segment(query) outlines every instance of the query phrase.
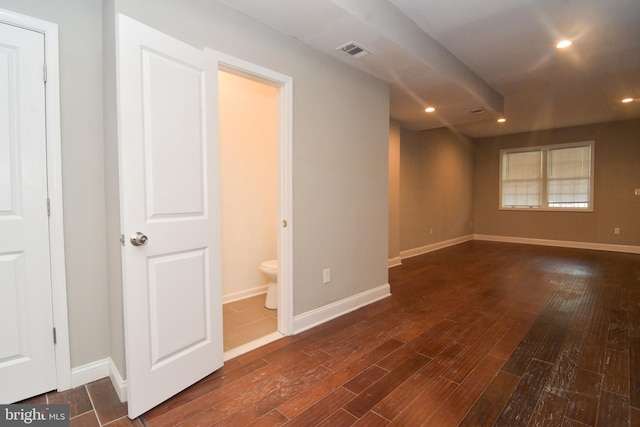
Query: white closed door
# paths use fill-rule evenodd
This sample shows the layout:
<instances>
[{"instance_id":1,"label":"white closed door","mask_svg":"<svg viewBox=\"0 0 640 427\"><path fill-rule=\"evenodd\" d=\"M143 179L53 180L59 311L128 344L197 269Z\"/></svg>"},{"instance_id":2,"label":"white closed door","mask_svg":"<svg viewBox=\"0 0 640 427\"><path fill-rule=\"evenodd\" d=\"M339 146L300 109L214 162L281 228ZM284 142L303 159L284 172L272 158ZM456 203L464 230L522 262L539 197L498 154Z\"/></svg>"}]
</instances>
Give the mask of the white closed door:
<instances>
[{"instance_id":1,"label":"white closed door","mask_svg":"<svg viewBox=\"0 0 640 427\"><path fill-rule=\"evenodd\" d=\"M121 226L124 234L123 263L126 355L129 417L136 417L222 366L223 362L221 289L219 180L217 114L217 63L208 60L203 52L120 14L118 18L118 57L117 82L120 170ZM134 233L140 233L138 241L131 240Z\"/></svg>"},{"instance_id":2,"label":"white closed door","mask_svg":"<svg viewBox=\"0 0 640 427\"><path fill-rule=\"evenodd\" d=\"M47 195L46 133L45 125L44 34L5 24L0 22L0 404L12 403L56 388L56 374L51 287Z\"/></svg>"}]
</instances>

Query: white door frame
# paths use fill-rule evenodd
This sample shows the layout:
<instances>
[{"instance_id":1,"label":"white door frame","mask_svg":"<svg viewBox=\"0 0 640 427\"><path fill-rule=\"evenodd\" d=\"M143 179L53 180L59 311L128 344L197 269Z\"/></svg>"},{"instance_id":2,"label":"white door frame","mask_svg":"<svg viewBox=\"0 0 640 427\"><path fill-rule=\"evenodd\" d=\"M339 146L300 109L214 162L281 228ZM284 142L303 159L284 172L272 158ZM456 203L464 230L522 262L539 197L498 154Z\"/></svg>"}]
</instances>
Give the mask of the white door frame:
<instances>
[{"instance_id":1,"label":"white door frame","mask_svg":"<svg viewBox=\"0 0 640 427\"><path fill-rule=\"evenodd\" d=\"M48 191L50 202L49 231L49 248L51 264L51 280L53 311L53 322L56 332L56 343L55 347L57 387L59 391L71 388L71 368L68 323L65 261L63 215L61 143L60 132L60 103L59 93L58 30L57 24L2 9L0 9L0 22L38 32L44 34L45 48L45 59L47 67L47 79L45 87L47 170Z\"/></svg>"},{"instance_id":2,"label":"white door frame","mask_svg":"<svg viewBox=\"0 0 640 427\"><path fill-rule=\"evenodd\" d=\"M214 50L206 48L205 51L216 58L220 69L252 79L278 88L278 111L279 123L278 127L279 191L279 215L284 224L279 228L278 239L278 258L279 262L278 277L278 331L284 335L291 335L293 331L293 228L292 201L292 134L293 112L293 78L254 64Z\"/></svg>"}]
</instances>

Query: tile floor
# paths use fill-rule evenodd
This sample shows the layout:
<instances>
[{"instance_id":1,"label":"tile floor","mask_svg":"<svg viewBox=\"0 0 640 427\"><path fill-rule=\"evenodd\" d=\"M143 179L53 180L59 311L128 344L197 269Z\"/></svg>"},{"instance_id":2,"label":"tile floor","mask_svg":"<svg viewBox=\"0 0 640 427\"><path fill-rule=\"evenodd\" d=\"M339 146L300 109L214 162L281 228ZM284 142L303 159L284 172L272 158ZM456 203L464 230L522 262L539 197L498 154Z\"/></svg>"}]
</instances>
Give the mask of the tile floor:
<instances>
[{"instance_id":1,"label":"tile floor","mask_svg":"<svg viewBox=\"0 0 640 427\"><path fill-rule=\"evenodd\" d=\"M264 336L277 331L277 310L272 310L264 308L265 294L255 296L223 305L223 318L224 352Z\"/></svg>"},{"instance_id":2,"label":"tile floor","mask_svg":"<svg viewBox=\"0 0 640 427\"><path fill-rule=\"evenodd\" d=\"M131 420L127 417L127 404L120 401L108 377L70 390L60 392L51 392L20 402L26 404L69 404L70 427L97 427L106 426L111 427L144 426L139 419Z\"/></svg>"},{"instance_id":3,"label":"tile floor","mask_svg":"<svg viewBox=\"0 0 640 427\"><path fill-rule=\"evenodd\" d=\"M107 427L144 426L140 419L130 420L127 416L127 403L121 403L109 379L105 378L86 385L62 392L51 392L20 402L27 404L69 404L70 427ZM223 308L224 336L224 347L225 351L247 343L276 331L277 327L277 311L264 308L265 294L225 304Z\"/></svg>"}]
</instances>

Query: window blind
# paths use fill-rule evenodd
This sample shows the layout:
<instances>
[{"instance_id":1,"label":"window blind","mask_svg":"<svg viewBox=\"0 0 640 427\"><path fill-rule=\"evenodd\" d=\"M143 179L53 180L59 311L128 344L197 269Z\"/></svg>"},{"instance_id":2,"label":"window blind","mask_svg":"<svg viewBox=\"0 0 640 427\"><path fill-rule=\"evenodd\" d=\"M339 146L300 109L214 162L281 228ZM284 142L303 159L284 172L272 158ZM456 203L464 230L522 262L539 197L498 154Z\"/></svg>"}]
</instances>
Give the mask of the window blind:
<instances>
[{"instance_id":1,"label":"window blind","mask_svg":"<svg viewBox=\"0 0 640 427\"><path fill-rule=\"evenodd\" d=\"M517 207L539 207L541 202L542 174L542 157L540 151L533 151L529 152L521 152L505 153L503 160L502 193L502 206Z\"/></svg>"},{"instance_id":2,"label":"window blind","mask_svg":"<svg viewBox=\"0 0 640 427\"><path fill-rule=\"evenodd\" d=\"M590 147L574 147L576 148L548 149L547 182L548 203L550 207L588 207L590 200L591 152Z\"/></svg>"}]
</instances>

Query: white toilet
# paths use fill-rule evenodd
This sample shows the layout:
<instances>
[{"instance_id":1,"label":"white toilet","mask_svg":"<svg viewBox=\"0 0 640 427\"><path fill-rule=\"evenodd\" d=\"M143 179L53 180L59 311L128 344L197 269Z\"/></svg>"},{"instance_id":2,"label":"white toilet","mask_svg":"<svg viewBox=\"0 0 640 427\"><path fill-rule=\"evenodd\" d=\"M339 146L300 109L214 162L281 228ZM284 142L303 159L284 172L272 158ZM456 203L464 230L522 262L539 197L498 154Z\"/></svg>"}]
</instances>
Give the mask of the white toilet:
<instances>
[{"instance_id":1,"label":"white toilet","mask_svg":"<svg viewBox=\"0 0 640 427\"><path fill-rule=\"evenodd\" d=\"M278 263L277 259L273 259L264 262L260 264L259 269L265 276L268 281L268 286L265 303L265 307L269 309L277 309L277 283Z\"/></svg>"}]
</instances>

